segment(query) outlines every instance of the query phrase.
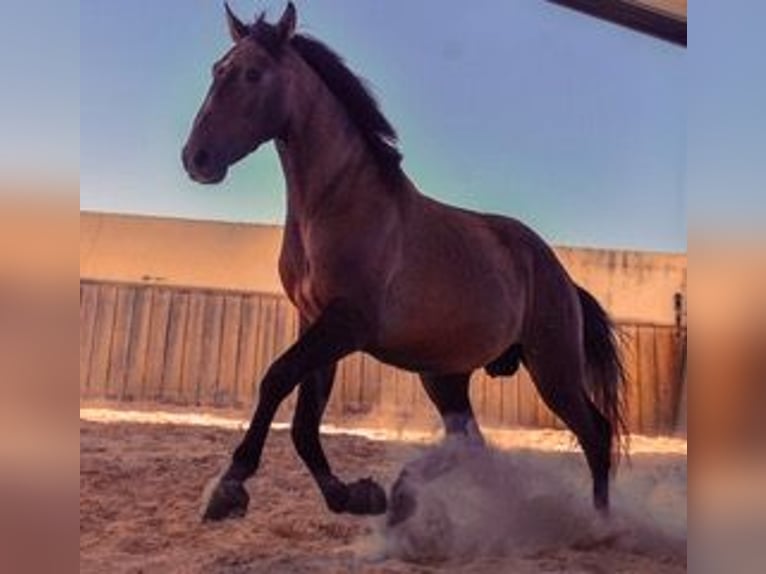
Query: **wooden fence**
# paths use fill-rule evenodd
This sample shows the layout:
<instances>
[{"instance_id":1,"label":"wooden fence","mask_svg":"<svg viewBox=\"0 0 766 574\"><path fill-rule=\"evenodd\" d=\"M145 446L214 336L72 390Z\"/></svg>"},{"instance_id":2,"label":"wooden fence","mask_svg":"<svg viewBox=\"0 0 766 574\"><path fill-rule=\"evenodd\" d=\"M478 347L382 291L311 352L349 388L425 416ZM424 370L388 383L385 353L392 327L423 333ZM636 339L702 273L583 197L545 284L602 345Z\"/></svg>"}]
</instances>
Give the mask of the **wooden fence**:
<instances>
[{"instance_id":1,"label":"wooden fence","mask_svg":"<svg viewBox=\"0 0 766 574\"><path fill-rule=\"evenodd\" d=\"M233 408L249 411L256 399L258 382L272 361L297 338L297 316L287 299L274 295L149 285L140 285L80 280L80 400L115 400ZM651 434L673 431L680 392L680 342L674 326L624 324L625 341L624 356L630 380L628 397L631 431ZM392 368L360 353L341 362L326 418L333 422L360 415L399 428L437 424L436 414L415 375ZM526 371L522 369L511 378L491 379L482 372L474 375L471 387L472 402L482 425L501 427L517 426L560 427L561 423L541 402ZM288 418L295 400L292 395L279 413L280 418Z\"/></svg>"}]
</instances>

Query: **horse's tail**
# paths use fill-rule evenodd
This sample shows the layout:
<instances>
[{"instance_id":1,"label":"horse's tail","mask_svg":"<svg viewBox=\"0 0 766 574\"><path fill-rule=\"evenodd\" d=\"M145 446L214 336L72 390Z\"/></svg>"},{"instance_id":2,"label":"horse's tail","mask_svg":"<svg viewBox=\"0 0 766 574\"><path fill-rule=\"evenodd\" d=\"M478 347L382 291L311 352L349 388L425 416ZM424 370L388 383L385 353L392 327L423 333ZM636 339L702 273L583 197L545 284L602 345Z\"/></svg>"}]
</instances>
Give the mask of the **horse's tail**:
<instances>
[{"instance_id":1,"label":"horse's tail","mask_svg":"<svg viewBox=\"0 0 766 574\"><path fill-rule=\"evenodd\" d=\"M626 402L625 398L626 376L620 353L620 332L607 313L595 298L586 290L578 286L577 288L583 314L584 330L584 343L587 366L589 390L597 408L610 424L612 461L617 464L623 448L627 447L628 430L626 422Z\"/></svg>"}]
</instances>

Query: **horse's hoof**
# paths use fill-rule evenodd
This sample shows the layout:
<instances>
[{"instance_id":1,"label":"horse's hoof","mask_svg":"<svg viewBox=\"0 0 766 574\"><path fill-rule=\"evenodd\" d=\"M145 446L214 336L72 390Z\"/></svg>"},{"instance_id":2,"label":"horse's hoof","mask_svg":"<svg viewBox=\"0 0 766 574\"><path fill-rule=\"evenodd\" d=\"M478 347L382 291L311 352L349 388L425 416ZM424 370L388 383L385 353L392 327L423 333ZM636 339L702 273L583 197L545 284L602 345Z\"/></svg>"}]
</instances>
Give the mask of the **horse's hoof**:
<instances>
[{"instance_id":1,"label":"horse's hoof","mask_svg":"<svg viewBox=\"0 0 766 574\"><path fill-rule=\"evenodd\" d=\"M230 518L239 518L244 516L247 510L249 501L249 497L241 482L232 480L222 480L215 486L210 495L207 505L203 514L203 521L218 521Z\"/></svg>"},{"instance_id":2,"label":"horse's hoof","mask_svg":"<svg viewBox=\"0 0 766 574\"><path fill-rule=\"evenodd\" d=\"M377 515L385 513L387 509L387 498L384 489L370 478L365 478L352 483L347 486L348 494L345 511L357 515Z\"/></svg>"}]
</instances>

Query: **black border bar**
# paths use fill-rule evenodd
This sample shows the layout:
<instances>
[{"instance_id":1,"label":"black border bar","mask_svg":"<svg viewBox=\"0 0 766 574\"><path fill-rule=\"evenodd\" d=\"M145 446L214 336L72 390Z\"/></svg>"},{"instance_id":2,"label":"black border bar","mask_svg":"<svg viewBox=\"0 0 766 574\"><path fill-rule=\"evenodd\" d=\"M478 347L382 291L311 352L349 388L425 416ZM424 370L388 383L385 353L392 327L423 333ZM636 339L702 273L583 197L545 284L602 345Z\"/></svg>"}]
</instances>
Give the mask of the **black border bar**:
<instances>
[{"instance_id":1,"label":"black border bar","mask_svg":"<svg viewBox=\"0 0 766 574\"><path fill-rule=\"evenodd\" d=\"M687 21L634 2L623 0L547 0L548 2L559 5L609 21L681 46L687 47Z\"/></svg>"}]
</instances>

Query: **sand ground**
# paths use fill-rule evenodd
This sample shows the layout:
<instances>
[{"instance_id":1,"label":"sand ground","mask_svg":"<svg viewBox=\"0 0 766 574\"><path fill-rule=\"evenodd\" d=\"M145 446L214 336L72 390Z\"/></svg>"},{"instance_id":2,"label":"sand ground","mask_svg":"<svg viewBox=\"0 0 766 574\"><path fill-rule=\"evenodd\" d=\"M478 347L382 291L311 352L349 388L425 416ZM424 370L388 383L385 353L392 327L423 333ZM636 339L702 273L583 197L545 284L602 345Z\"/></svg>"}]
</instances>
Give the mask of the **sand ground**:
<instances>
[{"instance_id":1,"label":"sand ground","mask_svg":"<svg viewBox=\"0 0 766 574\"><path fill-rule=\"evenodd\" d=\"M673 573L686 571L686 442L679 440L635 438L632 464L623 468L617 480L617 512L624 511L618 527L577 536L556 534L566 512L579 513L574 529L595 518L574 503L545 501L538 507L529 503L538 533L534 546L508 544L498 553L486 553L444 563L407 561L387 547L384 520L334 515L327 510L307 471L295 454L287 430L275 428L267 442L259 475L249 485L251 508L244 519L206 525L199 521L200 495L207 481L218 473L241 434L238 421L198 415L188 416L154 412L130 413L105 409L81 409L80 438L80 572L180 573L333 572L389 573L414 572L516 572ZM420 434L408 442L333 433L324 436L325 449L338 474L348 480L370 475L389 487L405 463L425 453L429 437ZM569 480L555 484L587 491L587 472L568 434L552 431L499 432L492 440L504 457L514 460L513 472L562 472ZM524 523L515 523L509 531L511 537ZM539 536L547 524L554 528Z\"/></svg>"}]
</instances>

